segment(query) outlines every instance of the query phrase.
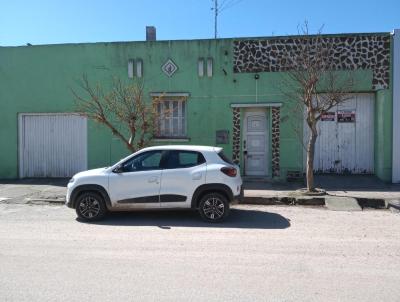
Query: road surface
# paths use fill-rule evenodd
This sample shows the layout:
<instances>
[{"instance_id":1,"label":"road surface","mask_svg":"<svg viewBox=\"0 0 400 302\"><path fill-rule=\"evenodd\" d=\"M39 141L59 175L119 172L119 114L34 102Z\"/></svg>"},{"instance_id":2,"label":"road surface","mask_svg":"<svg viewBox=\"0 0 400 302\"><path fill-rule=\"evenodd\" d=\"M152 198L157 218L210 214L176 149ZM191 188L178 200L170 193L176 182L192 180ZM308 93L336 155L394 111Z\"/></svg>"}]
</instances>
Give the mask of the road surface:
<instances>
[{"instance_id":1,"label":"road surface","mask_svg":"<svg viewBox=\"0 0 400 302\"><path fill-rule=\"evenodd\" d=\"M194 212L144 212L113 214L101 223L93 224L82 223L76 220L74 211L63 206L14 204L0 204L0 301L400 301L400 216L387 211L377 210L358 212L332 212L322 208L257 206L241 205L232 210L230 218L226 223L217 225L204 224Z\"/></svg>"}]
</instances>

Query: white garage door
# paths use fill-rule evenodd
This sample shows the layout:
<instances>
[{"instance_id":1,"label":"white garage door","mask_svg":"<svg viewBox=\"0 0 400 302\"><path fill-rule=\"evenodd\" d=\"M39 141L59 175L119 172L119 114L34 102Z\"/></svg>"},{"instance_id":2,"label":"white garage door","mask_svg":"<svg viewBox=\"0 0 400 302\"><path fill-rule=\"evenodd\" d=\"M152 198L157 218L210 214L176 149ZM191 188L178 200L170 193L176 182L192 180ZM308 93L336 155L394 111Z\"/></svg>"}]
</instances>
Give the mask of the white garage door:
<instances>
[{"instance_id":1,"label":"white garage door","mask_svg":"<svg viewBox=\"0 0 400 302\"><path fill-rule=\"evenodd\" d=\"M69 177L78 172L87 169L87 127L86 118L78 115L70 114L19 114L19 163L20 177Z\"/></svg>"},{"instance_id":2,"label":"white garage door","mask_svg":"<svg viewBox=\"0 0 400 302\"><path fill-rule=\"evenodd\" d=\"M355 94L351 99L327 112L318 124L319 135L316 144L314 164L314 171L324 173L338 173L369 174L374 172L374 94ZM308 134L308 128L305 124L305 133Z\"/></svg>"}]
</instances>

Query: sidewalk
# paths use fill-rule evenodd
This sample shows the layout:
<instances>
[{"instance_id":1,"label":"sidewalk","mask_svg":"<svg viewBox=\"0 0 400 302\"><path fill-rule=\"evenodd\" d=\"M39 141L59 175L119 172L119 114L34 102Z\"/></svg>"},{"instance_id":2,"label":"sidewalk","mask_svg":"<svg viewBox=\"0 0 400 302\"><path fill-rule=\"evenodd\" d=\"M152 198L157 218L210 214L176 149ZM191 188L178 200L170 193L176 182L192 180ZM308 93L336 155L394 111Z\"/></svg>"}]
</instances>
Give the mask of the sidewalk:
<instances>
[{"instance_id":1,"label":"sidewalk","mask_svg":"<svg viewBox=\"0 0 400 302\"><path fill-rule=\"evenodd\" d=\"M386 208L391 200L400 200L400 184L387 184L381 181L374 176L366 175L324 175L322 176L318 175L315 179L316 186L323 188L327 191L327 195L312 197L303 196L295 191L305 187L304 183L298 182L277 183L269 181L245 180L244 185L244 199L243 203L252 204L288 204L311 205L326 205L329 209L346 210L360 210L365 207L382 208ZM67 179L22 179L24 180L6 181L0 181L0 202L5 203L65 203Z\"/></svg>"},{"instance_id":2,"label":"sidewalk","mask_svg":"<svg viewBox=\"0 0 400 302\"><path fill-rule=\"evenodd\" d=\"M384 183L376 177L371 175L315 175L315 184L317 188L324 188L329 195L348 197L366 198L375 199L393 199L400 198L400 184L392 184ZM245 195L251 197L283 197L288 196L296 190L298 189L305 188L305 183L299 182L278 183L263 181L245 181Z\"/></svg>"},{"instance_id":3,"label":"sidewalk","mask_svg":"<svg viewBox=\"0 0 400 302\"><path fill-rule=\"evenodd\" d=\"M266 204L293 204L316 205L326 205L334 209L354 209L354 207L361 209L365 207L382 208L388 207L389 203L394 200L400 200L400 184L392 184L384 183L376 177L371 175L315 175L315 181L316 187L325 189L328 194L324 196L306 197L295 191L305 187L304 182L297 182L277 183L265 181L245 181L244 185L245 203Z\"/></svg>"},{"instance_id":4,"label":"sidewalk","mask_svg":"<svg viewBox=\"0 0 400 302\"><path fill-rule=\"evenodd\" d=\"M0 202L5 203L41 203L39 202L65 203L66 187L69 179L23 179L21 180L16 180L10 181L4 180L0 181Z\"/></svg>"}]
</instances>

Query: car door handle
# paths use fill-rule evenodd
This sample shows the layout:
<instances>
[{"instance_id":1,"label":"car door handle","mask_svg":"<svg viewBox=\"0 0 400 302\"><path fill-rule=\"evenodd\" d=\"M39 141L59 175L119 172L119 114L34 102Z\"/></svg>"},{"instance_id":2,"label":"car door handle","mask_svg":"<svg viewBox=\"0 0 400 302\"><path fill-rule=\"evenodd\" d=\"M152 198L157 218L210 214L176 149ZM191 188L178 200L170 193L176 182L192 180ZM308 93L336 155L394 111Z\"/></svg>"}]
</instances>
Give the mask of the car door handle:
<instances>
[{"instance_id":1,"label":"car door handle","mask_svg":"<svg viewBox=\"0 0 400 302\"><path fill-rule=\"evenodd\" d=\"M150 177L148 180L149 183L157 183L158 184L159 183L158 179L160 179L156 176L152 176L154 177Z\"/></svg>"}]
</instances>

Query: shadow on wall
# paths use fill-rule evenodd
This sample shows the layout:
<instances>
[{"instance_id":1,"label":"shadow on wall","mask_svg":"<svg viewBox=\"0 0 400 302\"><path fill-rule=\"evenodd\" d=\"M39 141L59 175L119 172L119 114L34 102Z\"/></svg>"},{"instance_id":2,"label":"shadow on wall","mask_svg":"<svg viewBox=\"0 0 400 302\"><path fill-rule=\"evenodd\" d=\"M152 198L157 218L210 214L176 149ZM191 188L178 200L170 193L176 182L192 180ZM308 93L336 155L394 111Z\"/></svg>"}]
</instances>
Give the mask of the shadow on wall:
<instances>
[{"instance_id":1,"label":"shadow on wall","mask_svg":"<svg viewBox=\"0 0 400 302\"><path fill-rule=\"evenodd\" d=\"M196 211L147 211L125 212L119 212L109 213L104 220L91 223L95 224L115 226L157 226L163 229L170 229L173 227L199 227L222 228L264 229L284 229L290 227L290 220L278 214L255 210L231 209L230 215L225 222L216 224L203 222Z\"/></svg>"}]
</instances>

